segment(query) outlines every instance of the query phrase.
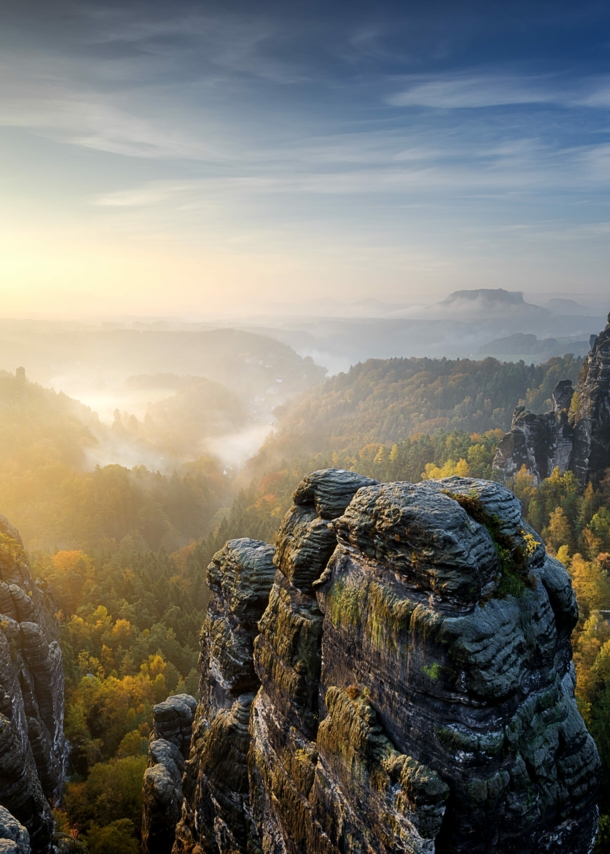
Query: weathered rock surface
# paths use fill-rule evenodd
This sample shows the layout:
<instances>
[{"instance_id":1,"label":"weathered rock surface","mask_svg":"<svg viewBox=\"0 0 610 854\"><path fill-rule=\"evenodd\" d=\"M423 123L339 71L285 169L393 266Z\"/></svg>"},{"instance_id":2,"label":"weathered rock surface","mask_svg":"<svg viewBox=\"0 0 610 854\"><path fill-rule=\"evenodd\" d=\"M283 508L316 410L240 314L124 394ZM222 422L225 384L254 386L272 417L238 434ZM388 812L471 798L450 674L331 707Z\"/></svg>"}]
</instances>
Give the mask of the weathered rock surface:
<instances>
[{"instance_id":1,"label":"weathered rock surface","mask_svg":"<svg viewBox=\"0 0 610 854\"><path fill-rule=\"evenodd\" d=\"M212 594L201 636L201 666L200 703L196 711L190 755L182 782L184 794L181 819L176 830L174 852L247 852L249 843L256 844L256 834L249 823L249 798L247 772L247 757L250 741L248 725L251 704L259 685L253 664L253 643L259 620L266 606L275 573L272 545L251 539L230 540L214 558L207 571L207 582Z\"/></svg>"},{"instance_id":2,"label":"weathered rock surface","mask_svg":"<svg viewBox=\"0 0 610 854\"><path fill-rule=\"evenodd\" d=\"M33 854L45 854L51 850L54 823L50 805L60 797L64 779L65 745L63 730L64 701L62 656L57 641L57 630L48 593L33 581L18 532L4 518L0 516L0 804L28 829Z\"/></svg>"},{"instance_id":3,"label":"weathered rock surface","mask_svg":"<svg viewBox=\"0 0 610 854\"><path fill-rule=\"evenodd\" d=\"M154 726L149 740L148 765L143 778L142 850L148 854L170 854L174 842L175 830L181 815L183 797L182 783L185 761L189 756L193 722L197 704L196 699L186 693L170 697L154 707Z\"/></svg>"},{"instance_id":4,"label":"weathered rock surface","mask_svg":"<svg viewBox=\"0 0 610 854\"><path fill-rule=\"evenodd\" d=\"M518 406L515 411L510 430L499 443L493 465L505 480L510 480L523 466L532 475L537 483L550 476L554 468L558 467L561 471L572 470L583 486L590 482L597 484L610 464L610 315L608 326L597 338L593 337L592 348L584 364L575 391L568 380L560 382L553 393L554 407L552 412L541 415L533 414Z\"/></svg>"},{"instance_id":5,"label":"weathered rock surface","mask_svg":"<svg viewBox=\"0 0 610 854\"><path fill-rule=\"evenodd\" d=\"M598 755L575 705L570 635L578 616L566 568L547 555L539 537L522 521L520 504L506 488L490 482L458 478L420 484L359 484L355 476L339 500L333 484L347 484L342 472L324 471L307 477L295 492L295 507L284 517L274 558L278 571L272 586L271 547L264 562L248 558L251 541L231 541L215 558L209 573L216 597L202 633L202 690L184 782L185 801L173 851L205 854L475 854L590 854L597 827ZM249 622L249 659L236 613L249 613L248 591L272 587L258 630ZM249 693L235 696L237 658L250 676ZM232 633L213 627L221 612L228 616Z\"/></svg>"},{"instance_id":6,"label":"weathered rock surface","mask_svg":"<svg viewBox=\"0 0 610 854\"><path fill-rule=\"evenodd\" d=\"M27 829L14 818L6 808L0 806L0 854L30 854L31 850L29 836Z\"/></svg>"}]
</instances>

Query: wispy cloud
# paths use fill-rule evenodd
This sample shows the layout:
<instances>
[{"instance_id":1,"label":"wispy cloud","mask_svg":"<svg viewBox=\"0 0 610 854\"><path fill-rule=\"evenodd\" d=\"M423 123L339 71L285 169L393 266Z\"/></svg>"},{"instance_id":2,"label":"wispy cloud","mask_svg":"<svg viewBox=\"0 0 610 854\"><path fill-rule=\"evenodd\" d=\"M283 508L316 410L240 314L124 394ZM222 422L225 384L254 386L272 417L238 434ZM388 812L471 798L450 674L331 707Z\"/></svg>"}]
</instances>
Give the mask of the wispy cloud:
<instances>
[{"instance_id":1,"label":"wispy cloud","mask_svg":"<svg viewBox=\"0 0 610 854\"><path fill-rule=\"evenodd\" d=\"M516 105L552 103L558 101L558 96L549 85L548 77L525 77L506 75L457 73L443 76L414 77L402 91L389 95L386 100L389 105L400 107L424 107L448 109L466 109Z\"/></svg>"}]
</instances>

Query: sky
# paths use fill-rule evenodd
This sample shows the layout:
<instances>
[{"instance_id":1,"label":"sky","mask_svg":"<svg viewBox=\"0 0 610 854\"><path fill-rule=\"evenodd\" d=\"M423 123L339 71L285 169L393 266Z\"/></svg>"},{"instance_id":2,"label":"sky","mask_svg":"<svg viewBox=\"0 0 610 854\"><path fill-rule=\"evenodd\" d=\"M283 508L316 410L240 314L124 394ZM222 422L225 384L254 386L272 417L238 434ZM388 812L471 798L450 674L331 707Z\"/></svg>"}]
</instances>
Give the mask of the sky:
<instances>
[{"instance_id":1,"label":"sky","mask_svg":"<svg viewBox=\"0 0 610 854\"><path fill-rule=\"evenodd\" d=\"M200 319L224 313L254 312L276 302L375 299L425 303L462 288L498 287L544 294L610 294L610 12L608 2L419 2L315 2L203 2L199 0L92 2L2 0L0 11L0 316L167 315Z\"/></svg>"}]
</instances>

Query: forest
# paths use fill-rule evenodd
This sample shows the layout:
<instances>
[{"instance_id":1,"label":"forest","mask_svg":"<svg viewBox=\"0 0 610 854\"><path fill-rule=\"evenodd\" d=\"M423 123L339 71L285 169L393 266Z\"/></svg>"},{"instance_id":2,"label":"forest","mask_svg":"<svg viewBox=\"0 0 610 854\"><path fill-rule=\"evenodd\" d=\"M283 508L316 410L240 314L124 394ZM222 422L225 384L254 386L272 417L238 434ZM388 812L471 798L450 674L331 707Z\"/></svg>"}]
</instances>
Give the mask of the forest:
<instances>
[{"instance_id":1,"label":"forest","mask_svg":"<svg viewBox=\"0 0 610 854\"><path fill-rule=\"evenodd\" d=\"M208 599L204 571L213 554L230 538L248 536L273 542L296 485L306 472L327 467L351 469L381 481L436 479L454 474L490 478L495 447L509 423L513 405L521 402L540 412L550 407L550 394L558 379L577 376L580 360L567 356L539 366L482 361L416 360L371 361L313 388L279 411L277 431L237 477L228 476L217 459L203 456L167 475L141 467L87 465L88 451L96 442L97 416L70 399L29 382L22 389L7 375L0 418L0 485L5 513L23 532L37 577L53 592L66 670L66 733L71 746L67 792L56 814L59 829L73 840L74 850L134 852L139 850L141 787L154 704L179 691L197 695L198 638ZM606 777L602 803L602 841L610 834L610 630L604 611L610 610L610 480L582 493L572 475L556 472L538 487L524 471L511 484L532 526L542 534L549 550L569 567L579 604L581 617L573 639L579 707L600 749ZM192 385L181 384L183 402Z\"/></svg>"}]
</instances>

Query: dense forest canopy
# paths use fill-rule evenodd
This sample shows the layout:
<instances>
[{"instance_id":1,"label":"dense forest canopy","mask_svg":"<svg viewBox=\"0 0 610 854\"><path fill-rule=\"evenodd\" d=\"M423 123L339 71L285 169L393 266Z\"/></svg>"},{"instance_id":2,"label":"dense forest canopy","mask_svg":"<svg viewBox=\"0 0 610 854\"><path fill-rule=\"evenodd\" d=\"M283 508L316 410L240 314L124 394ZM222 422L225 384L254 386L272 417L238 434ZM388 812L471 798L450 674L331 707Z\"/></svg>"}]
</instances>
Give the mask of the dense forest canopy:
<instances>
[{"instance_id":1,"label":"dense forest canopy","mask_svg":"<svg viewBox=\"0 0 610 854\"><path fill-rule=\"evenodd\" d=\"M491 357L480 361L418 358L381 360L371 359L316 386L277 410L279 422L276 434L270 438L259 454L262 464L267 458L276 460L286 455L358 449L370 442L394 443L417 433L457 430L484 432L495 429L508 429L515 406L521 402L534 411L542 411L550 407L553 388L562 379L577 379L582 360L570 354L541 365L527 365L523 362L501 363Z\"/></svg>"}]
</instances>

